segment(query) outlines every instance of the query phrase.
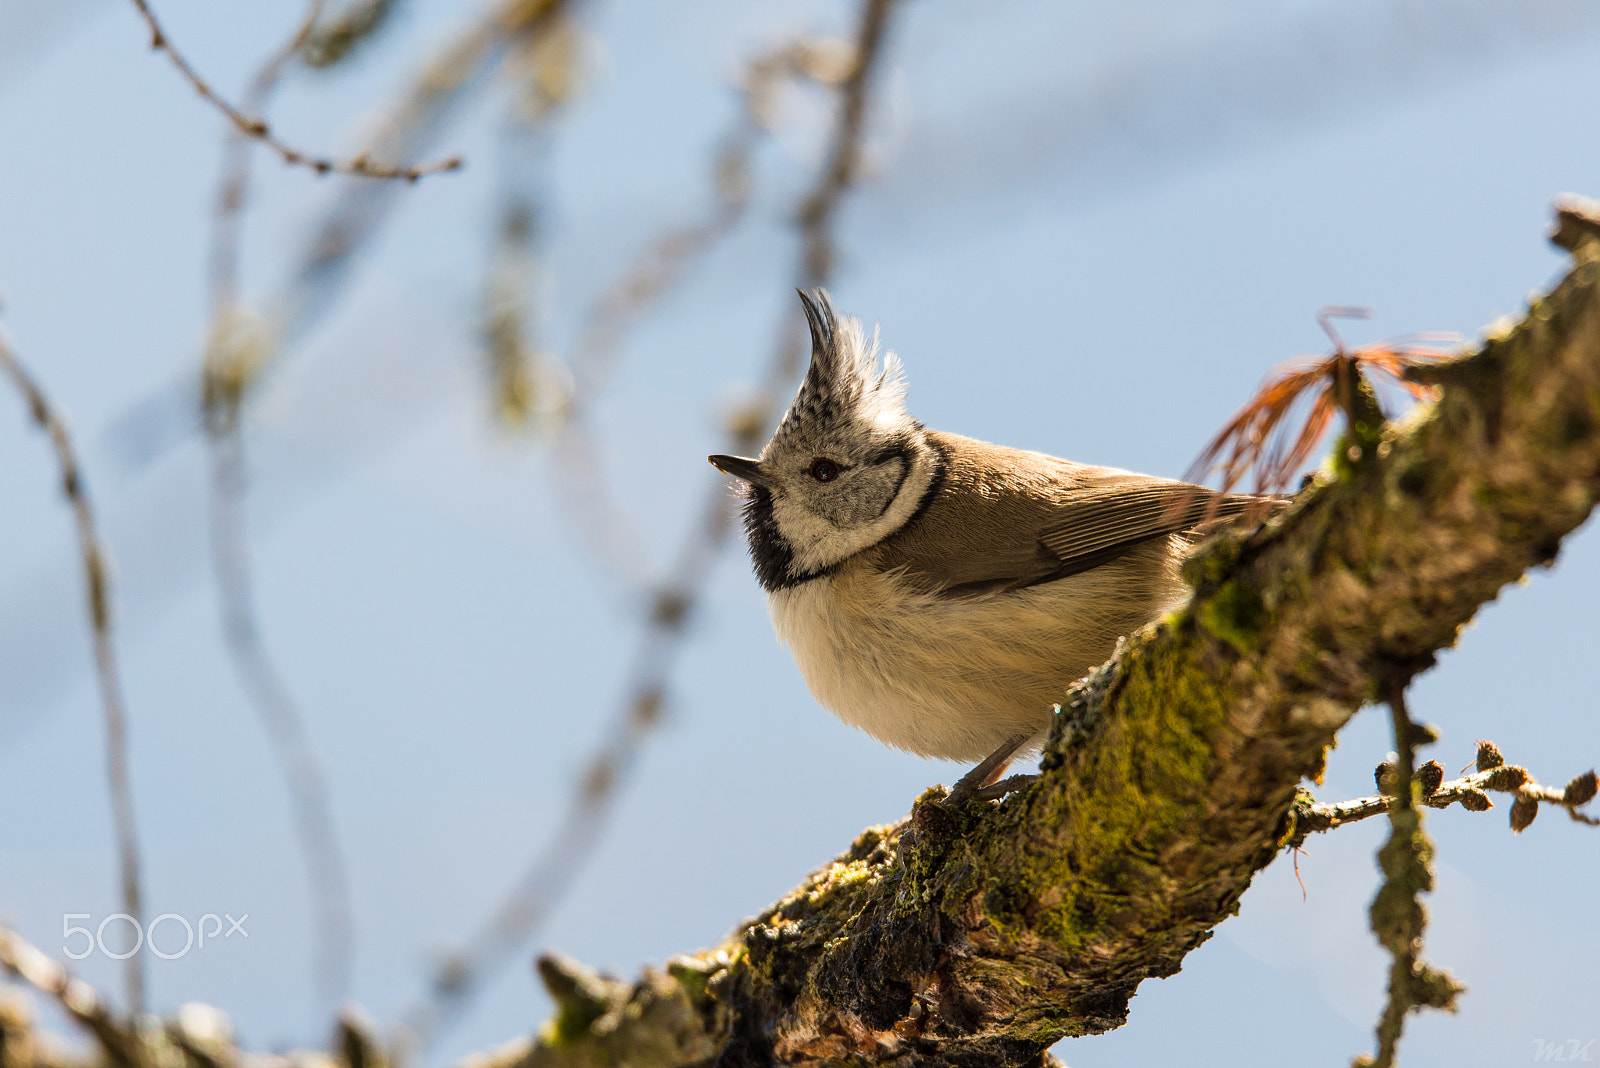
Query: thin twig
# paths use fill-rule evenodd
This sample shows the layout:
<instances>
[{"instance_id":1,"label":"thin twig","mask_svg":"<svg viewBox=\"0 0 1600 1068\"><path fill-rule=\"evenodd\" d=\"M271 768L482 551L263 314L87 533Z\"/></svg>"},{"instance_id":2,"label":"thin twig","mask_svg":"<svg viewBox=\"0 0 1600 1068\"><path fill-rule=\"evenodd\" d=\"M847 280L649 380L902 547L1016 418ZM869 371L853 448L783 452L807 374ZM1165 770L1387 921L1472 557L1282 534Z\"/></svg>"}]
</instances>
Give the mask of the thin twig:
<instances>
[{"instance_id":1,"label":"thin twig","mask_svg":"<svg viewBox=\"0 0 1600 1068\"><path fill-rule=\"evenodd\" d=\"M1532 820L1532 813L1537 812L1538 804L1547 804L1562 808L1572 820L1590 826L1600 826L1600 818L1577 810L1582 803L1572 801L1572 784L1564 790L1532 783L1516 791L1517 801L1529 806L1523 810L1529 814L1521 820L1513 816L1513 830L1522 831ZM1589 797L1593 796L1593 781L1595 773L1591 771L1587 777L1591 783ZM1581 777L1574 782L1582 781L1585 777Z\"/></svg>"},{"instance_id":2,"label":"thin twig","mask_svg":"<svg viewBox=\"0 0 1600 1068\"><path fill-rule=\"evenodd\" d=\"M257 140L236 128L226 140L221 183L214 210L212 239L209 260L213 317L217 308L234 304L239 288L239 230L250 181L250 149ZM263 113L285 70L298 53L320 17L327 0L311 0L301 20L284 44L263 63L247 90L242 106L252 113Z\"/></svg>"},{"instance_id":3,"label":"thin twig","mask_svg":"<svg viewBox=\"0 0 1600 1068\"><path fill-rule=\"evenodd\" d=\"M327 778L305 722L260 633L245 538L244 489L245 477L242 432L237 426L212 438L211 545L223 634L236 675L271 744L289 796L293 823L306 865L317 934L313 955L314 989L318 1005L330 1011L349 993L354 949L353 912L347 866L334 819Z\"/></svg>"},{"instance_id":4,"label":"thin twig","mask_svg":"<svg viewBox=\"0 0 1600 1068\"><path fill-rule=\"evenodd\" d=\"M1510 793L1522 806L1544 804L1562 808L1576 822L1600 827L1600 819L1581 811L1596 795L1597 774L1592 770L1575 777L1563 789L1539 784L1525 767L1505 763L1493 743L1479 742L1478 771L1447 782L1442 781L1443 768L1434 760L1418 769L1418 804L1440 810L1458 804L1472 812L1488 811L1494 807L1488 792ZM1395 795L1387 792L1340 802L1318 803L1305 794L1294 812L1295 827L1285 845L1298 848L1311 833L1321 833L1388 812ZM1531 816L1513 816L1513 830L1520 831L1533 821ZM1378 766L1377 777L1387 783L1392 768L1387 762Z\"/></svg>"},{"instance_id":5,"label":"thin twig","mask_svg":"<svg viewBox=\"0 0 1600 1068\"><path fill-rule=\"evenodd\" d=\"M303 718L260 634L245 537L244 492L245 477L242 432L237 426L212 437L211 550L225 644L239 681L269 740L289 797L293 823L306 866L317 935L313 955L314 988L319 1006L331 1010L349 992L354 948L353 911L346 861L332 813L331 796L324 771Z\"/></svg>"},{"instance_id":6,"label":"thin twig","mask_svg":"<svg viewBox=\"0 0 1600 1068\"><path fill-rule=\"evenodd\" d=\"M836 88L849 71L841 68L828 42L803 40L786 43L760 55L747 64L739 86L741 106L733 127L724 135L713 157L713 202L706 218L659 235L590 308L572 360L573 388L564 409L554 452L557 486L581 533L580 543L635 585L644 586L647 570L640 548L644 543L624 509L606 495L609 482L601 468L601 452L591 433L590 410L611 376L623 338L650 306L680 285L700 261L743 220L751 200L752 155L773 126L776 92L787 79L802 77Z\"/></svg>"},{"instance_id":7,"label":"thin twig","mask_svg":"<svg viewBox=\"0 0 1600 1068\"><path fill-rule=\"evenodd\" d=\"M587 764L580 786L552 840L536 857L485 926L438 970L426 999L403 1017L407 1041L423 1049L457 1018L468 1001L526 942L575 880L599 840L619 792L661 716L670 671L687 636L687 624L732 525L732 500L720 480L708 497L701 519L684 543L669 576L652 599L646 633L631 670L629 694L600 747ZM840 116L834 127L828 163L796 217L804 241L795 281L806 288L824 283L832 264L832 226L837 203L854 178L872 74L882 56L884 31L895 0L864 0L852 70L841 82ZM753 449L779 415L778 391L797 375L804 348L796 317L786 317L782 336L767 370L760 404L754 405L733 434L735 449Z\"/></svg>"},{"instance_id":8,"label":"thin twig","mask_svg":"<svg viewBox=\"0 0 1600 1068\"><path fill-rule=\"evenodd\" d=\"M318 174L338 173L371 178L415 181L427 175L457 170L464 164L460 156L452 156L426 165L400 166L376 163L365 153L346 159L314 156L292 147L276 136L263 118L252 116L228 102L203 79L171 42L147 0L131 0L151 33L151 47L164 53L172 64L196 92L224 115L241 134L270 148L287 164L306 167Z\"/></svg>"},{"instance_id":9,"label":"thin twig","mask_svg":"<svg viewBox=\"0 0 1600 1068\"><path fill-rule=\"evenodd\" d=\"M1375 1057L1357 1057L1355 1068L1392 1068L1406 1013L1412 1004L1411 980L1418 958L1425 917L1417 893L1431 887L1426 860L1415 856L1418 841L1427 848L1411 789L1415 765L1413 728L1404 700L1405 681L1395 683L1388 697L1397 755L1391 773L1394 796L1388 800L1392 834L1379 856L1386 878L1371 908L1372 928L1391 953L1392 959L1386 1004L1376 1028L1378 1047ZM1388 907L1380 913L1380 903Z\"/></svg>"},{"instance_id":10,"label":"thin twig","mask_svg":"<svg viewBox=\"0 0 1600 1068\"><path fill-rule=\"evenodd\" d=\"M831 224L839 200L855 182L860 159L867 105L867 88L882 41L892 0L866 0L855 50L853 68L843 81L841 112L825 166L819 182L803 202L797 217L802 232L803 250L800 278L802 289L819 285L831 276L834 263L834 247Z\"/></svg>"},{"instance_id":11,"label":"thin twig","mask_svg":"<svg viewBox=\"0 0 1600 1068\"><path fill-rule=\"evenodd\" d=\"M638 587L647 583L648 566L640 548L645 543L625 510L605 493L608 481L601 468L601 451L593 436L589 413L621 337L648 305L682 280L691 264L735 226L744 205L719 201L710 220L666 234L651 245L639 262L603 296L591 312L574 360L574 388L561 413L560 432L553 451L553 467L560 496L580 531L579 542L604 563Z\"/></svg>"},{"instance_id":12,"label":"thin twig","mask_svg":"<svg viewBox=\"0 0 1600 1068\"><path fill-rule=\"evenodd\" d=\"M398 0L353 0L324 23L319 23L303 43L300 51L304 62L310 67L325 68L338 64L377 36L398 6Z\"/></svg>"},{"instance_id":13,"label":"thin twig","mask_svg":"<svg viewBox=\"0 0 1600 1068\"><path fill-rule=\"evenodd\" d=\"M293 822L305 864L316 930L312 958L316 1007L330 1012L349 994L354 954L353 909L346 861L331 810L330 790L304 721L261 637L249 564L244 507L245 469L244 430L239 408L244 386L258 356L242 354L239 321L244 317L238 291L240 224L249 185L251 139L237 133L229 138L215 212L210 258L212 327L203 370L207 440L211 455L210 522L212 560L225 645L234 670L269 739L290 799ZM248 91L247 106L255 113L263 112L288 63L295 57L320 15L325 0L312 0L294 33L262 66Z\"/></svg>"},{"instance_id":14,"label":"thin twig","mask_svg":"<svg viewBox=\"0 0 1600 1068\"><path fill-rule=\"evenodd\" d=\"M431 56L412 79L411 87L376 125L367 152L405 159L424 152L480 88L491 84L508 55L555 24L579 0L501 0ZM361 252L370 245L407 187L391 182L345 184L318 223L296 269L274 298L264 303L276 342L252 364L235 368L238 380L221 383L247 397L276 365L292 352L332 307ZM123 414L112 431L120 454L129 466L146 463L187 438L195 429L192 376L185 376Z\"/></svg>"},{"instance_id":15,"label":"thin twig","mask_svg":"<svg viewBox=\"0 0 1600 1068\"><path fill-rule=\"evenodd\" d=\"M484 282L483 329L494 417L504 426L525 430L560 410L569 396L564 372L546 354L540 338L547 292L544 241L546 226L551 123L576 84L580 37L574 21L558 16L521 51L515 72L518 87L507 107L499 139L498 223Z\"/></svg>"},{"instance_id":16,"label":"thin twig","mask_svg":"<svg viewBox=\"0 0 1600 1068\"><path fill-rule=\"evenodd\" d=\"M98 683L106 728L107 768L118 855L119 885L123 911L142 929L141 864L129 771L125 709L112 634L113 616L110 567L100 542L83 475L67 428L37 384L17 359L4 332L0 330L0 364L23 397L36 424L49 435L60 469L62 490L73 512L84 575ZM144 1011L144 954L135 951L124 961L126 992L131 1013Z\"/></svg>"},{"instance_id":17,"label":"thin twig","mask_svg":"<svg viewBox=\"0 0 1600 1068\"><path fill-rule=\"evenodd\" d=\"M603 388L611 372L619 342L650 304L681 283L692 265L743 218L751 198L752 155L773 127L776 91L789 79L806 78L835 90L857 68L853 58L842 67L830 41L803 40L787 42L757 56L747 64L739 83L740 109L733 126L723 136L714 153L712 207L705 219L672 229L653 240L590 309L572 361L578 394L586 395Z\"/></svg>"},{"instance_id":18,"label":"thin twig","mask_svg":"<svg viewBox=\"0 0 1600 1068\"><path fill-rule=\"evenodd\" d=\"M463 107L476 89L489 84L515 46L549 29L576 0L503 0L440 50L415 75L410 90L379 124L369 144L401 159L423 151L437 137L451 115ZM271 366L299 343L334 303L349 270L380 229L404 188L393 183L347 184L320 222L295 274L273 304L279 344L262 364L252 369L244 387L253 386Z\"/></svg>"},{"instance_id":19,"label":"thin twig","mask_svg":"<svg viewBox=\"0 0 1600 1068\"><path fill-rule=\"evenodd\" d=\"M547 397L554 376L544 368L538 338L541 316L538 278L541 272L543 207L525 186L534 183L525 171L544 170L532 157L544 157L538 143L540 134L514 119L508 121L502 136L502 167L522 180L506 180L490 261L483 283L482 333L492 415L504 427L523 430L539 415L560 407L561 397Z\"/></svg>"}]
</instances>

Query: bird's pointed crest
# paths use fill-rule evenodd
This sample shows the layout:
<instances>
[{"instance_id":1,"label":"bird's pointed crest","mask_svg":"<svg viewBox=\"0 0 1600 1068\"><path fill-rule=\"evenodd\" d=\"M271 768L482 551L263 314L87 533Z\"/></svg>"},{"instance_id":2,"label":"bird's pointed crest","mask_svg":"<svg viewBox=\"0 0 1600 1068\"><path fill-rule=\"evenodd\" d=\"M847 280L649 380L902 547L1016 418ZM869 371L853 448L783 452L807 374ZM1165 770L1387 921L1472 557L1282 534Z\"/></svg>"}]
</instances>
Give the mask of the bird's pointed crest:
<instances>
[{"instance_id":1,"label":"bird's pointed crest","mask_svg":"<svg viewBox=\"0 0 1600 1068\"><path fill-rule=\"evenodd\" d=\"M812 347L812 369L816 368L819 361L826 363L832 359L835 318L829 296L825 290L819 288L812 293L797 289L810 332Z\"/></svg>"},{"instance_id":2,"label":"bird's pointed crest","mask_svg":"<svg viewBox=\"0 0 1600 1068\"><path fill-rule=\"evenodd\" d=\"M905 387L899 360L890 352L879 367L876 331L869 343L858 320L852 316L836 316L828 293L821 288L799 293L812 341L811 360L805 378L794 401L775 434L774 441L854 422L869 434L896 431L911 420L904 410Z\"/></svg>"}]
</instances>

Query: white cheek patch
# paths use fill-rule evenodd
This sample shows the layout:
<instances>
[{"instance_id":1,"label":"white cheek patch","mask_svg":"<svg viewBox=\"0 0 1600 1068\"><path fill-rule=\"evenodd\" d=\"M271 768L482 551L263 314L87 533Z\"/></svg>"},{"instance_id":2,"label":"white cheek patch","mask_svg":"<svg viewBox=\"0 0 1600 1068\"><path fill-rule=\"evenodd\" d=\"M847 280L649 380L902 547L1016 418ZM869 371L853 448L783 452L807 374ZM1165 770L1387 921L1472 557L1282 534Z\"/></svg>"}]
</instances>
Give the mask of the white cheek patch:
<instances>
[{"instance_id":1,"label":"white cheek patch","mask_svg":"<svg viewBox=\"0 0 1600 1068\"><path fill-rule=\"evenodd\" d=\"M929 454L922 454L914 459L893 500L874 520L842 528L787 497L774 499L774 520L793 551L793 570L800 575L821 571L879 542L902 527L915 512L933 478L936 465Z\"/></svg>"},{"instance_id":2,"label":"white cheek patch","mask_svg":"<svg viewBox=\"0 0 1600 1068\"><path fill-rule=\"evenodd\" d=\"M907 461L903 458L891 465L873 465L846 472L835 484L819 485L814 491L818 499L814 509L837 528L860 526L877 518L891 506L907 474Z\"/></svg>"}]
</instances>

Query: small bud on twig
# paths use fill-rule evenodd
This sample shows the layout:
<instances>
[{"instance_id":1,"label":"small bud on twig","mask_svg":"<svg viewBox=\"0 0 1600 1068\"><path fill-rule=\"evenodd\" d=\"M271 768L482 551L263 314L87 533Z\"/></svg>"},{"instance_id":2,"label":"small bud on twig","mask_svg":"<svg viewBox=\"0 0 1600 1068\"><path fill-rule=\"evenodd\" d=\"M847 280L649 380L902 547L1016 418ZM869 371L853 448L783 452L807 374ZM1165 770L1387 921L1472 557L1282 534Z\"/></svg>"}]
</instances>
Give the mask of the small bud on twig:
<instances>
[{"instance_id":1,"label":"small bud on twig","mask_svg":"<svg viewBox=\"0 0 1600 1068\"><path fill-rule=\"evenodd\" d=\"M1575 807L1583 806L1594 798L1600 788L1600 780L1594 770L1590 771L1574 778L1565 787L1562 797L1563 804Z\"/></svg>"},{"instance_id":2,"label":"small bud on twig","mask_svg":"<svg viewBox=\"0 0 1600 1068\"><path fill-rule=\"evenodd\" d=\"M1444 772L1442 764L1436 760L1430 760L1418 769L1417 776L1422 795L1426 797L1438 791L1443 782Z\"/></svg>"},{"instance_id":3,"label":"small bud on twig","mask_svg":"<svg viewBox=\"0 0 1600 1068\"><path fill-rule=\"evenodd\" d=\"M1538 813L1538 802L1530 797L1519 796L1512 806L1510 813L1510 826L1513 832L1519 833L1531 825Z\"/></svg>"},{"instance_id":4,"label":"small bud on twig","mask_svg":"<svg viewBox=\"0 0 1600 1068\"><path fill-rule=\"evenodd\" d=\"M1530 777L1526 769L1516 765L1501 764L1494 767L1484 785L1488 789L1500 792L1513 792L1528 782Z\"/></svg>"},{"instance_id":5,"label":"small bud on twig","mask_svg":"<svg viewBox=\"0 0 1600 1068\"><path fill-rule=\"evenodd\" d=\"M1393 790L1393 783L1394 765L1387 761L1379 763L1375 769L1374 776L1377 789L1380 794L1391 794Z\"/></svg>"}]
</instances>

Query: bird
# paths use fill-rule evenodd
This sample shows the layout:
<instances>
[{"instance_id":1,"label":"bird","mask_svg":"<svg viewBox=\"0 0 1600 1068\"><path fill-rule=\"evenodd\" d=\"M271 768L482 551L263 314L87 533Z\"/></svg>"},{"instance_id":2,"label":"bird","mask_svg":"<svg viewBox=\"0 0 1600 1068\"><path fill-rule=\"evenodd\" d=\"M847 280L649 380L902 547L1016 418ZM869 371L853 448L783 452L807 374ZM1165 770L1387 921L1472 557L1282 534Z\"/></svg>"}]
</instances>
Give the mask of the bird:
<instances>
[{"instance_id":1,"label":"bird","mask_svg":"<svg viewBox=\"0 0 1600 1068\"><path fill-rule=\"evenodd\" d=\"M710 464L743 482L743 523L753 567L779 640L788 646L814 698L839 718L886 744L921 756L976 764L950 791L951 803L991 792L1012 760L1043 747L1055 706L1075 681L1109 658L1118 640L1183 603L1190 592L1179 566L1196 539L1220 523L1260 516L1282 504L1277 498L1225 493L1179 481L1075 462L929 429L908 414L903 366L892 351L879 358L878 330L869 341L858 319L836 314L827 291L798 291L810 332L811 360L795 397L758 458L710 455Z\"/></svg>"}]
</instances>

